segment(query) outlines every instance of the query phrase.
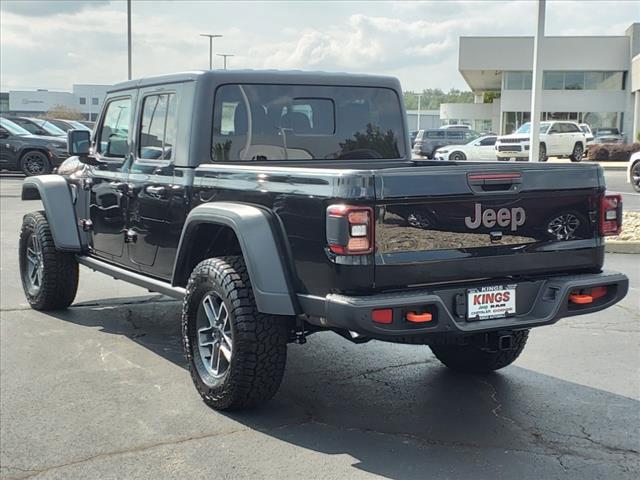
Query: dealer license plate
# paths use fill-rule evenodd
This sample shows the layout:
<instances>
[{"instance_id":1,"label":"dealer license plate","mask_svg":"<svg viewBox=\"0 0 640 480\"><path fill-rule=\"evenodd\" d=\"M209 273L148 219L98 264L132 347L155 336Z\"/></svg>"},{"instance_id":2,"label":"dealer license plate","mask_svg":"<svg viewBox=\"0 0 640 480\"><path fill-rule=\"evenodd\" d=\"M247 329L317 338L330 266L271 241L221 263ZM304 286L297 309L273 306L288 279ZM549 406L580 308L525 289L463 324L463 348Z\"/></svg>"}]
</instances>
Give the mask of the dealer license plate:
<instances>
[{"instance_id":1,"label":"dealer license plate","mask_svg":"<svg viewBox=\"0 0 640 480\"><path fill-rule=\"evenodd\" d=\"M475 289L469 289L467 292L467 318L469 321L501 318L516 314L516 285L508 285L506 286L487 286Z\"/></svg>"}]
</instances>

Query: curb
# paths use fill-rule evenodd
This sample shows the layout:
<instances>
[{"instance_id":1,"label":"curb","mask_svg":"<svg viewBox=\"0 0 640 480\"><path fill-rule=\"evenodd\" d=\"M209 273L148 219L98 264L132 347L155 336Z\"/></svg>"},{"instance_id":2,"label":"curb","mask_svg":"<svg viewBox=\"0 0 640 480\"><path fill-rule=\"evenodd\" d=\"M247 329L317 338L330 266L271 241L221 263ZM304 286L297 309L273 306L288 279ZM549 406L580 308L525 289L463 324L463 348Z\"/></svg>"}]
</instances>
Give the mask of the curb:
<instances>
[{"instance_id":1,"label":"curb","mask_svg":"<svg viewBox=\"0 0 640 480\"><path fill-rule=\"evenodd\" d=\"M640 254L640 241L606 241L605 246L605 252L610 253L633 254Z\"/></svg>"}]
</instances>

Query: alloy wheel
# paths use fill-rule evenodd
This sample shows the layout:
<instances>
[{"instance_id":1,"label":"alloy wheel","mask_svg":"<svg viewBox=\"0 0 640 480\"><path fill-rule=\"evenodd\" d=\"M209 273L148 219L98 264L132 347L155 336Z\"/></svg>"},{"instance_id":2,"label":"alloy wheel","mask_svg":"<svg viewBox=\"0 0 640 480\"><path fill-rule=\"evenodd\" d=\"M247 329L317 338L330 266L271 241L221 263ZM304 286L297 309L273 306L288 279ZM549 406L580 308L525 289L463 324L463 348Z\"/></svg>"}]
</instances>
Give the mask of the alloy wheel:
<instances>
[{"instance_id":1,"label":"alloy wheel","mask_svg":"<svg viewBox=\"0 0 640 480\"><path fill-rule=\"evenodd\" d=\"M25 272L22 273L26 278L27 288L30 294L34 296L38 294L42 286L43 272L44 267L42 249L37 235L34 233L30 235L27 245L26 252L26 259Z\"/></svg>"},{"instance_id":2,"label":"alloy wheel","mask_svg":"<svg viewBox=\"0 0 640 480\"><path fill-rule=\"evenodd\" d=\"M42 174L47 171L47 167L46 160L41 153L37 152L29 152L25 154L22 161L23 171L28 175L38 175Z\"/></svg>"},{"instance_id":3,"label":"alloy wheel","mask_svg":"<svg viewBox=\"0 0 640 480\"><path fill-rule=\"evenodd\" d=\"M220 297L212 292L205 295L201 303L201 307L198 312L197 329L198 350L206 373L215 378L220 378L226 373L230 366L233 353L233 333L231 327L231 320L226 306Z\"/></svg>"}]
</instances>

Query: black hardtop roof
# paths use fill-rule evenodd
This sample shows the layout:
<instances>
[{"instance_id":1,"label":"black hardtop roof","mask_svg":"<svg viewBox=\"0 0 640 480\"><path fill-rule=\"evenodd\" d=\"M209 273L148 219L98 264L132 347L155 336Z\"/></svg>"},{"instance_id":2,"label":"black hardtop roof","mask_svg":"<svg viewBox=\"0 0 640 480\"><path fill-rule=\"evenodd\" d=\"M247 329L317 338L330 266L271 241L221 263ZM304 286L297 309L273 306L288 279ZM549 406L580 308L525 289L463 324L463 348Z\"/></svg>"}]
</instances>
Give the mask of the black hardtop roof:
<instances>
[{"instance_id":1,"label":"black hardtop roof","mask_svg":"<svg viewBox=\"0 0 640 480\"><path fill-rule=\"evenodd\" d=\"M354 86L373 86L391 88L400 91L400 84L396 77L361 74L337 73L314 71L249 70L248 70L209 70L205 71L191 71L155 76L144 77L115 84L109 89L108 93L136 88L147 87L157 85L205 80L214 81L219 84L228 83L249 83L302 84Z\"/></svg>"}]
</instances>

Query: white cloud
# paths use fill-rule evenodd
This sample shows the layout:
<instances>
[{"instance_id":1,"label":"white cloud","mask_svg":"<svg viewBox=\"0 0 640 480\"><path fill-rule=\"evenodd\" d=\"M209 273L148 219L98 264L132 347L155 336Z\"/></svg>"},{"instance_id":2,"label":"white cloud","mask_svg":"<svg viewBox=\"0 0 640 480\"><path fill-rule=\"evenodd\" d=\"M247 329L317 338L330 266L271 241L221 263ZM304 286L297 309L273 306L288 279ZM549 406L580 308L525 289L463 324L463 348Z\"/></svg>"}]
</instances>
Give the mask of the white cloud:
<instances>
[{"instance_id":1,"label":"white cloud","mask_svg":"<svg viewBox=\"0 0 640 480\"><path fill-rule=\"evenodd\" d=\"M216 41L216 52L236 54L230 61L232 68L265 68L349 71L397 75L406 88L449 87L466 88L457 70L458 37L462 35L530 35L534 32L535 3L530 1L496 2L467 1L407 2L272 3L236 2L149 2L133 1L133 56L134 76L204 68L208 65L208 42L197 34L207 32L223 33L225 38ZM3 2L0 20L0 64L2 88L70 88L72 83L112 83L126 78L126 7L124 2L51 2L34 7L32 2ZM550 1L547 8L547 31L548 35L577 34L601 34L620 35L632 20L640 18L639 2L616 2L616 8L610 8L611 2Z\"/></svg>"}]
</instances>

